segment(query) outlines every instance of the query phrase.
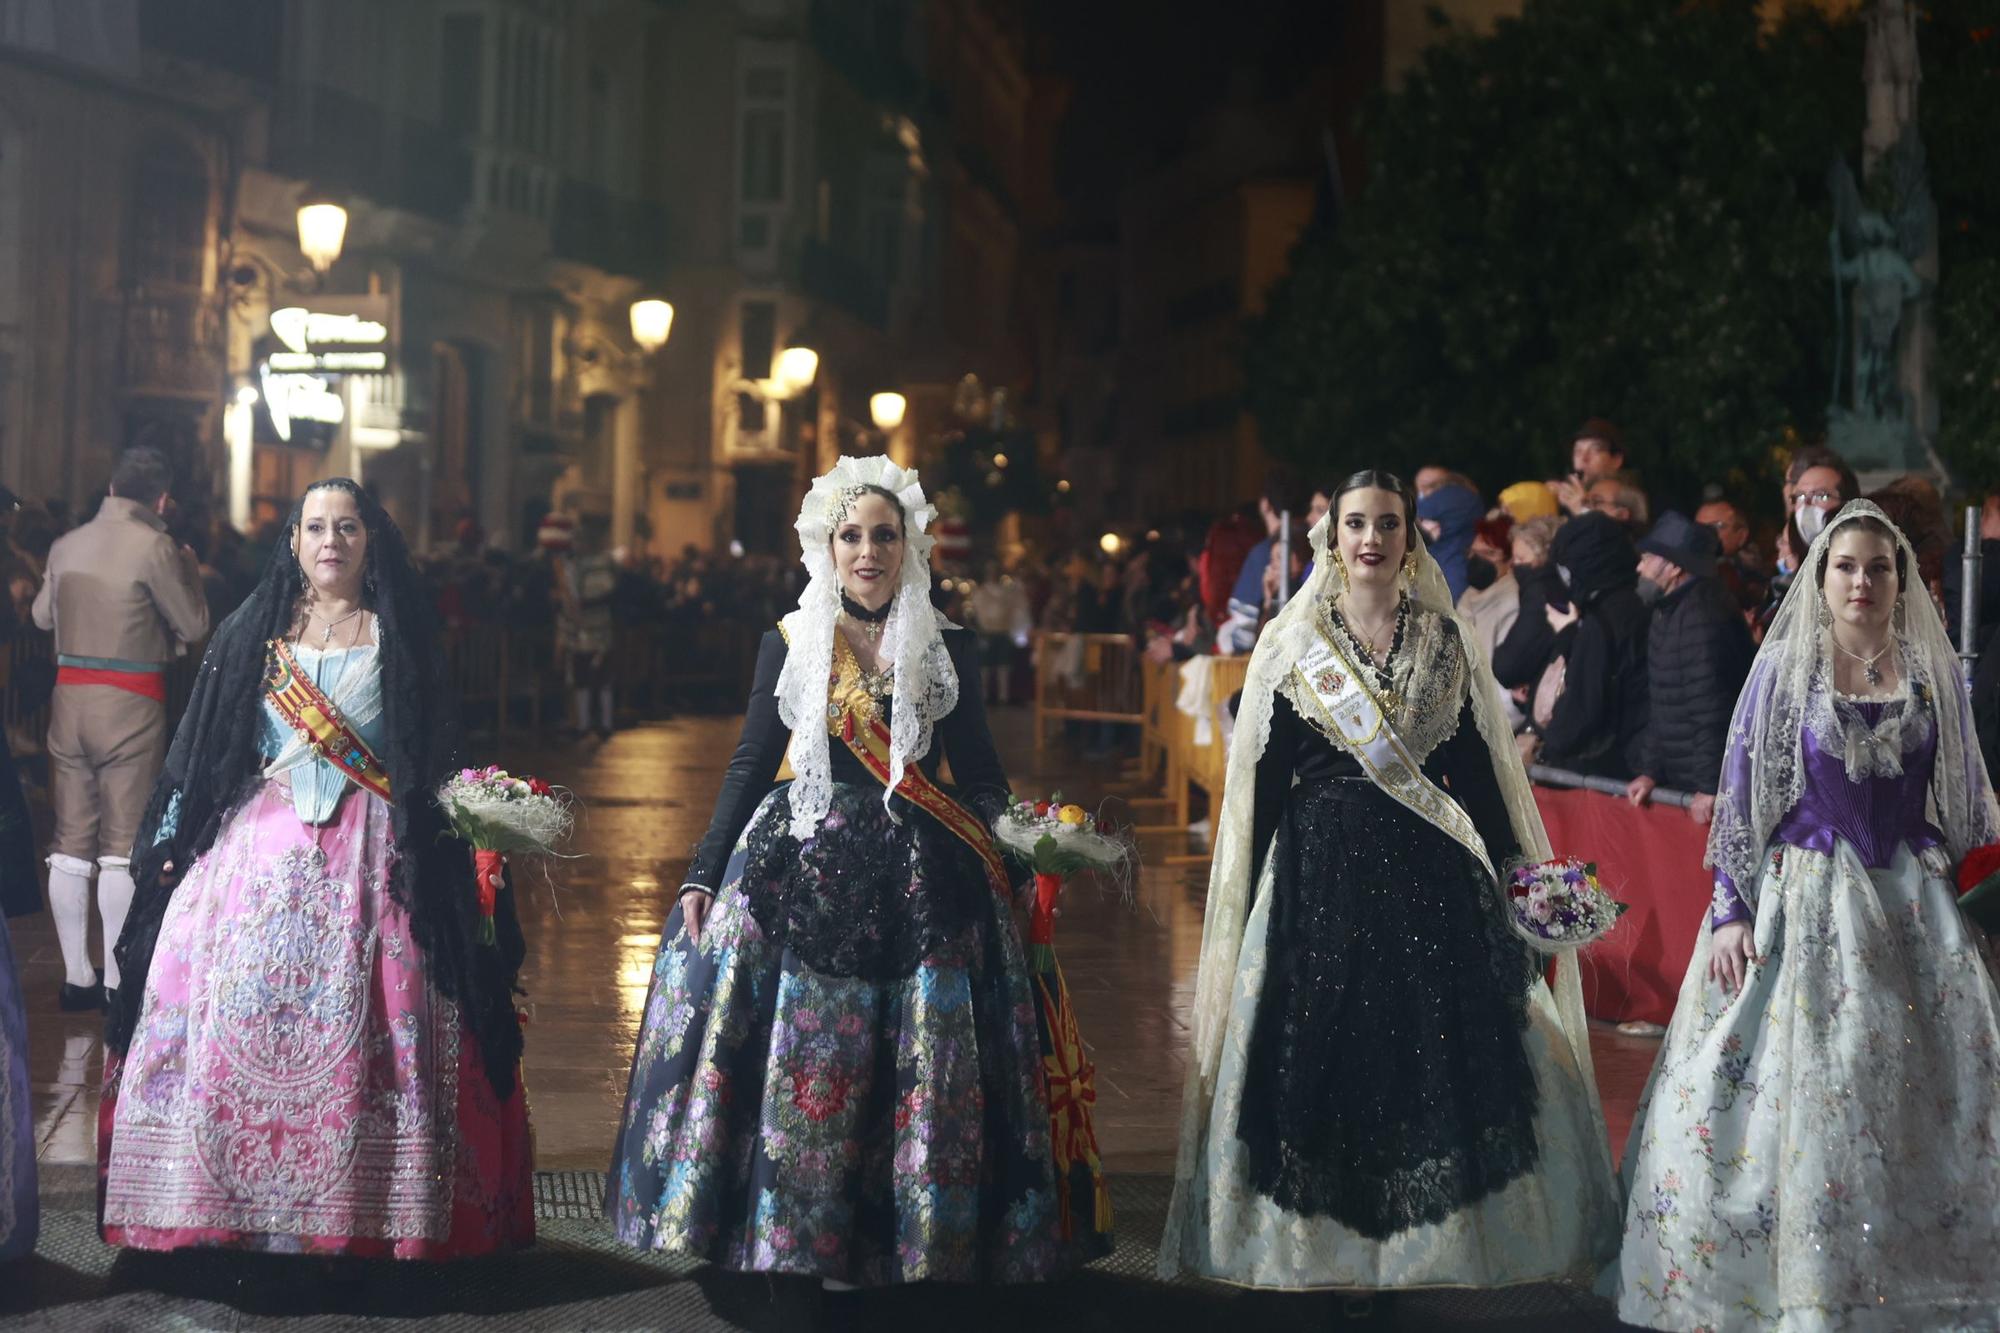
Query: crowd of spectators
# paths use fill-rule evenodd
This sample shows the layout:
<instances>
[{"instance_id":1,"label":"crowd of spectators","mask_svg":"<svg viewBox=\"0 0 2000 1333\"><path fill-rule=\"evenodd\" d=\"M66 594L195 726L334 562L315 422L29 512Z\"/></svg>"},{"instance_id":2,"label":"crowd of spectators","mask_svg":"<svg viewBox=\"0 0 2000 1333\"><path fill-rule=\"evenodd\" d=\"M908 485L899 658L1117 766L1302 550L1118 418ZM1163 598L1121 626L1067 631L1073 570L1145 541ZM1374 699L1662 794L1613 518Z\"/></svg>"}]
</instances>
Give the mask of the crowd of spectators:
<instances>
[{"instance_id":1,"label":"crowd of spectators","mask_svg":"<svg viewBox=\"0 0 2000 1333\"><path fill-rule=\"evenodd\" d=\"M1670 789L1698 823L1710 820L1733 706L1762 635L1812 539L1842 505L1865 494L1851 466L1827 448L1801 447L1789 462L1777 500L1783 523L1761 533L1753 516L1770 508L1713 484L1685 509L1663 506L1629 464L1618 427L1592 418L1573 433L1568 476L1515 482L1488 499L1471 479L1443 467L1415 470L1418 522L1459 607L1502 687L1521 751L1531 763L1620 784L1635 805ZM1118 630L1142 637L1155 662L1250 652L1261 627L1310 571L1305 529L1325 510L1333 479L1304 480L1279 468L1268 477L1254 508L1205 525L1189 519L1120 565L1110 559L1078 572L1078 584L1124 590L1115 607L1084 589L1077 601L1096 613L1068 617L1062 597L1051 599L1043 627ZM1918 579L1956 632L1960 563L1942 497L1930 478L1911 474L1865 493L1907 532L1918 555ZM1987 554L1982 626L2000 618L2000 497L1988 502L1980 527ZM1993 662L1988 714L1995 745L2000 747L2000 661ZM1296 553L1288 568L1276 553Z\"/></svg>"}]
</instances>

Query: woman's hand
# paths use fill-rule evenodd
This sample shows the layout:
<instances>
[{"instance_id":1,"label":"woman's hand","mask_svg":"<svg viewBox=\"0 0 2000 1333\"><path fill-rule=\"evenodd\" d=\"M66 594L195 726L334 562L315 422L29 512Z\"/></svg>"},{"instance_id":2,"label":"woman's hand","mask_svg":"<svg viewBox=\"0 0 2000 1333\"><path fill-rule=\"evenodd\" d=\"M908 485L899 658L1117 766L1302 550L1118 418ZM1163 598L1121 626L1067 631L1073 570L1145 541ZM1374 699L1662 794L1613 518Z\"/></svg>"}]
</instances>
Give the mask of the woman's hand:
<instances>
[{"instance_id":1,"label":"woman's hand","mask_svg":"<svg viewBox=\"0 0 2000 1333\"><path fill-rule=\"evenodd\" d=\"M1755 957L1752 927L1748 921L1735 921L1713 930L1711 959L1709 967L1709 976L1720 983L1726 993L1733 995L1743 987L1749 965L1761 961Z\"/></svg>"},{"instance_id":2,"label":"woman's hand","mask_svg":"<svg viewBox=\"0 0 2000 1333\"><path fill-rule=\"evenodd\" d=\"M170 859L163 863L158 878L160 886L166 888L171 888L177 884L180 877L180 872L175 862Z\"/></svg>"},{"instance_id":3,"label":"woman's hand","mask_svg":"<svg viewBox=\"0 0 2000 1333\"><path fill-rule=\"evenodd\" d=\"M1580 614L1573 604L1560 609L1552 604L1545 607L1545 618L1552 630L1559 634L1579 619Z\"/></svg>"},{"instance_id":4,"label":"woman's hand","mask_svg":"<svg viewBox=\"0 0 2000 1333\"><path fill-rule=\"evenodd\" d=\"M712 896L708 891L700 889L685 889L679 899L683 913L684 924L690 943L698 946L706 914L713 901Z\"/></svg>"}]
</instances>

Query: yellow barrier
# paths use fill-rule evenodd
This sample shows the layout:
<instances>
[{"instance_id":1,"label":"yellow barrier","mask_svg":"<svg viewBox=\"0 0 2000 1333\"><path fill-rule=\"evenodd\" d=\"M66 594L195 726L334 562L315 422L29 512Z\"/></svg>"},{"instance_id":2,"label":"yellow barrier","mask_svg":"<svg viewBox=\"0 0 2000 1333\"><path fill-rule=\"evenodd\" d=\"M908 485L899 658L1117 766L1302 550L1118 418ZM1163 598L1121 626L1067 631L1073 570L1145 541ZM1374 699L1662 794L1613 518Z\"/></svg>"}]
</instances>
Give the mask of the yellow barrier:
<instances>
[{"instance_id":1,"label":"yellow barrier","mask_svg":"<svg viewBox=\"0 0 2000 1333\"><path fill-rule=\"evenodd\" d=\"M1143 664L1134 635L1037 632L1034 641L1035 693L1035 732L1038 757L1046 747L1050 724L1065 721L1085 721L1139 726L1143 731L1146 721L1140 671Z\"/></svg>"}]
</instances>

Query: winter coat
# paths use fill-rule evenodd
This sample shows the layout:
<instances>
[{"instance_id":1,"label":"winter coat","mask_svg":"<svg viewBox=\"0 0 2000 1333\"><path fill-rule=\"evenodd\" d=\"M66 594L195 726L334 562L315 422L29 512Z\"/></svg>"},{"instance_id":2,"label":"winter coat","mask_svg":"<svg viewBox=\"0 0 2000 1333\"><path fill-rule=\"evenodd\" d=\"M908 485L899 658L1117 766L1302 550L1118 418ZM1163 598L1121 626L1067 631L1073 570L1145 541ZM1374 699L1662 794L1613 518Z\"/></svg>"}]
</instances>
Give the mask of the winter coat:
<instances>
[{"instance_id":1,"label":"winter coat","mask_svg":"<svg viewBox=\"0 0 2000 1333\"><path fill-rule=\"evenodd\" d=\"M1551 549L1551 562L1568 574L1569 594L1581 618L1557 636L1556 651L1567 659L1563 687L1543 736L1542 763L1624 781L1636 773L1648 715L1649 612L1637 594L1637 552L1621 524L1595 510L1575 518L1558 530Z\"/></svg>"},{"instance_id":2,"label":"winter coat","mask_svg":"<svg viewBox=\"0 0 2000 1333\"><path fill-rule=\"evenodd\" d=\"M1732 713L1754 653L1749 630L1734 598L1718 577L1693 578L1670 593L1652 610L1647 663L1650 717L1638 769L1663 787L1712 794L1716 791Z\"/></svg>"}]
</instances>

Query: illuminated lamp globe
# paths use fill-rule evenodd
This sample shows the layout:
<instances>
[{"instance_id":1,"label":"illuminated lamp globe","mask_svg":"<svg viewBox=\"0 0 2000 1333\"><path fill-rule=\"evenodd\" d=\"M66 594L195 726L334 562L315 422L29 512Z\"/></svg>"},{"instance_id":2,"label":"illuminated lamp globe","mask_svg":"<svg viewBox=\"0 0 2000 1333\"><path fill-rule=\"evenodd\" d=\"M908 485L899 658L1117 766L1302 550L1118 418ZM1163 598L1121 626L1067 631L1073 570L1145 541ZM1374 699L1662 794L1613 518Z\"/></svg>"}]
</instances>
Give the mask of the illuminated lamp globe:
<instances>
[{"instance_id":1,"label":"illuminated lamp globe","mask_svg":"<svg viewBox=\"0 0 2000 1333\"><path fill-rule=\"evenodd\" d=\"M324 200L313 200L301 205L296 216L300 251L315 271L324 275L342 254L348 222L348 211L339 204Z\"/></svg>"},{"instance_id":2,"label":"illuminated lamp globe","mask_svg":"<svg viewBox=\"0 0 2000 1333\"><path fill-rule=\"evenodd\" d=\"M795 397L810 388L816 378L819 361L818 353L807 346L789 346L780 353L776 363L774 376L779 392L785 397Z\"/></svg>"},{"instance_id":3,"label":"illuminated lamp globe","mask_svg":"<svg viewBox=\"0 0 2000 1333\"><path fill-rule=\"evenodd\" d=\"M1107 532L1100 539L1100 547L1105 554L1114 556L1118 554L1123 544L1117 533Z\"/></svg>"},{"instance_id":4,"label":"illuminated lamp globe","mask_svg":"<svg viewBox=\"0 0 2000 1333\"><path fill-rule=\"evenodd\" d=\"M877 429L886 432L894 431L904 422L908 404L904 395L894 392L883 392L872 395L870 399L871 418Z\"/></svg>"},{"instance_id":5,"label":"illuminated lamp globe","mask_svg":"<svg viewBox=\"0 0 2000 1333\"><path fill-rule=\"evenodd\" d=\"M656 352L668 341L674 316L674 307L664 300L648 298L636 301L630 307L630 326L634 341L642 351L648 354Z\"/></svg>"}]
</instances>

